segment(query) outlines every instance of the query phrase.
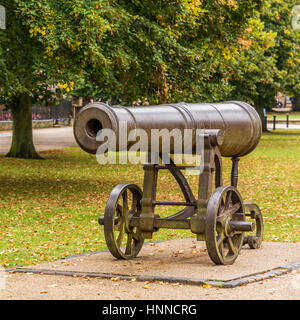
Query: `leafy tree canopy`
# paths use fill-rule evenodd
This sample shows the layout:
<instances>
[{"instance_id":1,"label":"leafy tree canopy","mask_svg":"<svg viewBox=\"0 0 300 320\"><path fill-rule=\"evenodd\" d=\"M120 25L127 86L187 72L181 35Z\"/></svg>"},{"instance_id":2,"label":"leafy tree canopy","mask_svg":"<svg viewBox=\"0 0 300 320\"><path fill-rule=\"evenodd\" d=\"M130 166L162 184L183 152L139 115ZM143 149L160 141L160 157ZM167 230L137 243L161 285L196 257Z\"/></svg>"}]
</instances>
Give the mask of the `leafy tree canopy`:
<instances>
[{"instance_id":1,"label":"leafy tree canopy","mask_svg":"<svg viewBox=\"0 0 300 320\"><path fill-rule=\"evenodd\" d=\"M299 41L299 31L292 29L292 14L296 0L145 0L5 0L0 2L6 9L7 30L0 30L0 102L13 110L15 137L30 131L30 107L34 102L58 97L62 94L94 97L126 104L147 98L150 103L188 101L215 101L231 99L243 100L254 104L258 110L272 103L277 90L286 90L291 94L300 94L299 67L300 58ZM24 154L19 147L9 155ZM27 144L18 138L12 145Z\"/></svg>"},{"instance_id":2,"label":"leafy tree canopy","mask_svg":"<svg viewBox=\"0 0 300 320\"><path fill-rule=\"evenodd\" d=\"M254 18L263 7L263 1L245 1L221 0L217 1L181 0L166 1L74 0L70 1L54 0L33 1L10 0L2 1L7 11L7 30L1 32L0 67L2 77L0 81L1 92L0 101L13 108L15 95L27 93L35 100L53 95L53 86L57 86L65 93L80 88L86 90L86 95L96 95L109 98L114 97L122 102L128 102L145 97L154 103L170 100L218 100L229 94L231 86L228 81L239 67L239 58L248 46L246 36L252 27L253 46L259 53L274 41L274 35L264 31L262 25Z\"/></svg>"}]
</instances>

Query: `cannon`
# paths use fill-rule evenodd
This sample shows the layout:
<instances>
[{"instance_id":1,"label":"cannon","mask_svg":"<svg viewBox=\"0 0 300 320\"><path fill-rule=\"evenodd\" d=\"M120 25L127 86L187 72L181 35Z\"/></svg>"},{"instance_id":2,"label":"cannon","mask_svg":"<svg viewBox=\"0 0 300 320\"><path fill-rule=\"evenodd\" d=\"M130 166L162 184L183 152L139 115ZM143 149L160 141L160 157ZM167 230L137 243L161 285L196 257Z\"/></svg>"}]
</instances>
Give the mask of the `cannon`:
<instances>
[{"instance_id":1,"label":"cannon","mask_svg":"<svg viewBox=\"0 0 300 320\"><path fill-rule=\"evenodd\" d=\"M196 236L197 240L205 240L208 254L214 264L233 264L243 245L248 244L250 248L255 249L260 247L263 235L263 218L259 208L255 203L244 202L237 188L238 180L238 163L240 158L252 152L259 142L262 130L261 121L255 109L247 103L236 101L215 103L183 103L153 106L134 107L112 106L98 102L89 104L80 111L74 122L74 136L80 147L87 152L95 154L106 143L97 137L106 129L112 130L116 136L115 143L111 146L107 143L107 150L118 151L129 150L135 141L127 139L121 143L119 138L125 136L138 129L144 130L148 139L141 150L146 151L146 160L143 167L144 171L143 189L132 183L121 183L113 189L107 201L104 214L99 219L99 224L104 226L104 234L108 248L112 255L118 259L130 259L136 257L144 243L144 239L151 239L154 232L158 232L160 228L175 229L188 229ZM163 144L159 143L157 149L153 150L151 131L165 129L170 130L177 129L184 136L185 129L190 131L192 137L188 142L184 141L187 152L193 155L198 152L197 141L202 138L201 167L199 175L198 192L196 196L182 170L193 168L188 164L177 165L170 157L178 152L173 140L167 151L163 149ZM169 170L178 184L185 200L181 202L161 201L156 200L158 174L159 170ZM230 157L232 161L230 185L224 186L222 176L222 157ZM162 206L179 206L184 208L174 214L164 218L159 215L158 208ZM153 160L154 153L162 160L158 162ZM121 129L121 123L126 124L125 134Z\"/></svg>"}]
</instances>

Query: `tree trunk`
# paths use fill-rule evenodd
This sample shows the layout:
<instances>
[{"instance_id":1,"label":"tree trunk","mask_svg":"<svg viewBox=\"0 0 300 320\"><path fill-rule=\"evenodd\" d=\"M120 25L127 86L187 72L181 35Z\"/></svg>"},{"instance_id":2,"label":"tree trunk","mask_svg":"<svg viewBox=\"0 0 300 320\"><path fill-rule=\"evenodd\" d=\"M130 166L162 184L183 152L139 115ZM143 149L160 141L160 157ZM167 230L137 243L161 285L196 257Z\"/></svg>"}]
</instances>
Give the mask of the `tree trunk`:
<instances>
[{"instance_id":1,"label":"tree trunk","mask_svg":"<svg viewBox=\"0 0 300 320\"><path fill-rule=\"evenodd\" d=\"M293 111L298 111L299 113L300 109L300 94L296 95L295 94L295 99L293 107Z\"/></svg>"},{"instance_id":2,"label":"tree trunk","mask_svg":"<svg viewBox=\"0 0 300 320\"><path fill-rule=\"evenodd\" d=\"M261 120L262 124L262 130L264 131L268 131L266 125L264 110L265 109L261 107L257 107L255 108Z\"/></svg>"},{"instance_id":3,"label":"tree trunk","mask_svg":"<svg viewBox=\"0 0 300 320\"><path fill-rule=\"evenodd\" d=\"M32 127L32 103L31 99L28 95L24 94L18 97L15 104L12 108L13 130L13 135L11 148L9 152L6 156L9 157L21 158L30 159L42 159L38 154L35 149L33 142Z\"/></svg>"}]
</instances>

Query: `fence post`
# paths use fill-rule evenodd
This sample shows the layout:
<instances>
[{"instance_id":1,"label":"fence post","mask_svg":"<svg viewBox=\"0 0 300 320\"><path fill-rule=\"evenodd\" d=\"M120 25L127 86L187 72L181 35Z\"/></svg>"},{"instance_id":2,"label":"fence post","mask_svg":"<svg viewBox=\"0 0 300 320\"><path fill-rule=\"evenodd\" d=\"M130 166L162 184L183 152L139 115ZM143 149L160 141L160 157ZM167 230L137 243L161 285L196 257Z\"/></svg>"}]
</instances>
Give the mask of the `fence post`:
<instances>
[{"instance_id":1,"label":"fence post","mask_svg":"<svg viewBox=\"0 0 300 320\"><path fill-rule=\"evenodd\" d=\"M273 115L273 130L276 130L276 115Z\"/></svg>"},{"instance_id":2,"label":"fence post","mask_svg":"<svg viewBox=\"0 0 300 320\"><path fill-rule=\"evenodd\" d=\"M289 128L289 116L287 113L286 118L286 127Z\"/></svg>"}]
</instances>

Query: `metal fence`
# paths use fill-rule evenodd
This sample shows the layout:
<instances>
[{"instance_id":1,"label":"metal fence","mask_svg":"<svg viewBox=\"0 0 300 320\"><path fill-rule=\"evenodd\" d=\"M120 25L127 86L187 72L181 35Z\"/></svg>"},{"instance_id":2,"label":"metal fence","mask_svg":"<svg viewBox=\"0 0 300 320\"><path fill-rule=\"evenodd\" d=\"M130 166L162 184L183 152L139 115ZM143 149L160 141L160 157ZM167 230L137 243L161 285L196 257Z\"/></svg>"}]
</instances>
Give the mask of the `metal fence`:
<instances>
[{"instance_id":1,"label":"metal fence","mask_svg":"<svg viewBox=\"0 0 300 320\"><path fill-rule=\"evenodd\" d=\"M60 121L69 120L73 117L72 100L63 100L57 105L52 105L48 106L44 105L34 105L32 109L32 120L38 121L37 120L43 121L41 120L53 120L53 121L58 123ZM12 121L12 115L10 111L3 110L1 111L0 109L0 121Z\"/></svg>"}]
</instances>

